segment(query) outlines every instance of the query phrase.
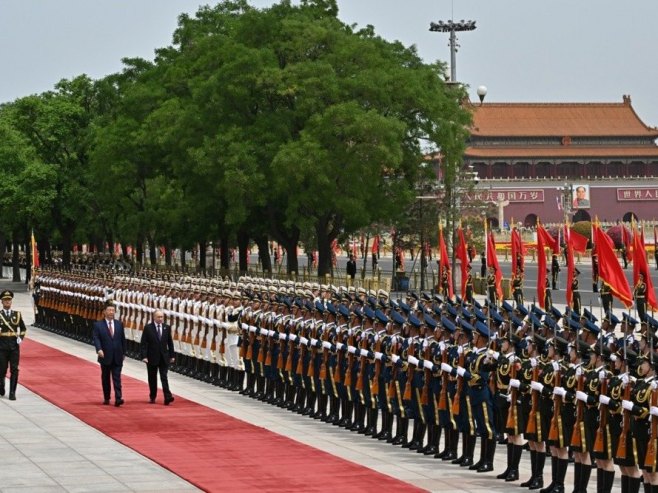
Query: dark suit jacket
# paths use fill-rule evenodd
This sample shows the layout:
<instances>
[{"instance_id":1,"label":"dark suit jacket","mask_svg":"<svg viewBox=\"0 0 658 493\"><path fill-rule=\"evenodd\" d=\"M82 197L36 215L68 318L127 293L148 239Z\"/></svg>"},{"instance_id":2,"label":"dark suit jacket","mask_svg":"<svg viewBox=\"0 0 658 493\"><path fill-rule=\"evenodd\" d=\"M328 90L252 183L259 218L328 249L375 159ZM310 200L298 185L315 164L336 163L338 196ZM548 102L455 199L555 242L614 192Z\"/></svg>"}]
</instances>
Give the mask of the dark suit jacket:
<instances>
[{"instance_id":1,"label":"dark suit jacket","mask_svg":"<svg viewBox=\"0 0 658 493\"><path fill-rule=\"evenodd\" d=\"M104 358L98 358L98 362L104 365L122 365L126 349L126 340L123 325L120 321L115 319L113 322L114 330L114 337L111 337L108 329L106 319L94 322L93 328L93 341L96 351L103 350Z\"/></svg>"},{"instance_id":2,"label":"dark suit jacket","mask_svg":"<svg viewBox=\"0 0 658 493\"><path fill-rule=\"evenodd\" d=\"M175 355L171 327L167 324L162 324L162 338L158 340L155 323L151 322L144 327L141 342L141 359L148 358L148 365L159 365L163 359L168 363Z\"/></svg>"}]
</instances>

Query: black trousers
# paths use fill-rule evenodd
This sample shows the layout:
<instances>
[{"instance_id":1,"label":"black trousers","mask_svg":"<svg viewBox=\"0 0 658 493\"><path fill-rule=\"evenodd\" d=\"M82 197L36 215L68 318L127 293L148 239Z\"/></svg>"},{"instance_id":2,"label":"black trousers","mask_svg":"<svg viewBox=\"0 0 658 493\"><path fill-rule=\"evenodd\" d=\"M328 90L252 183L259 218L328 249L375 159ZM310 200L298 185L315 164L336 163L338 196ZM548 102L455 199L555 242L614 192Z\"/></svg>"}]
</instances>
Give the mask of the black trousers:
<instances>
[{"instance_id":1,"label":"black trousers","mask_svg":"<svg viewBox=\"0 0 658 493\"><path fill-rule=\"evenodd\" d=\"M169 388L168 381L168 362L163 358L161 360L159 365L155 365L147 364L147 368L149 388L149 395L150 399L155 399L157 395L157 377L159 371L164 396L168 400L172 395Z\"/></svg>"},{"instance_id":2,"label":"black trousers","mask_svg":"<svg viewBox=\"0 0 658 493\"><path fill-rule=\"evenodd\" d=\"M109 400L111 395L111 381L114 388L115 397L116 401L122 399L122 392L121 379L122 365L113 364L107 365L101 364L101 377L104 400Z\"/></svg>"},{"instance_id":3,"label":"black trousers","mask_svg":"<svg viewBox=\"0 0 658 493\"><path fill-rule=\"evenodd\" d=\"M9 368L12 375L18 374L18 370L20 357L20 346L16 343L14 338L11 338L12 340L3 341L0 345L0 378L4 379L6 377L7 369Z\"/></svg>"}]
</instances>

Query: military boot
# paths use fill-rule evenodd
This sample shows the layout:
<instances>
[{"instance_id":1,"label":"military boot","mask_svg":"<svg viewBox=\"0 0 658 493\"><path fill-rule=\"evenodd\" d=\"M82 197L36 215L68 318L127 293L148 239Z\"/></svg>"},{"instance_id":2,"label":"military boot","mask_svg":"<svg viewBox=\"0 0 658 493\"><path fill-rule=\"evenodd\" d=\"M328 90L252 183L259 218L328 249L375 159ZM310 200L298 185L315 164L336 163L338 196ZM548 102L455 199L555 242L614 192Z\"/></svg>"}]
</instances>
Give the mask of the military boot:
<instances>
[{"instance_id":1,"label":"military boot","mask_svg":"<svg viewBox=\"0 0 658 493\"><path fill-rule=\"evenodd\" d=\"M9 396L9 400L16 400L16 391L18 379L18 370L12 372L10 379Z\"/></svg>"},{"instance_id":2,"label":"military boot","mask_svg":"<svg viewBox=\"0 0 658 493\"><path fill-rule=\"evenodd\" d=\"M409 418L398 416L397 421L396 434L392 442L393 445L400 445L404 447L408 442L407 440L408 436Z\"/></svg>"}]
</instances>

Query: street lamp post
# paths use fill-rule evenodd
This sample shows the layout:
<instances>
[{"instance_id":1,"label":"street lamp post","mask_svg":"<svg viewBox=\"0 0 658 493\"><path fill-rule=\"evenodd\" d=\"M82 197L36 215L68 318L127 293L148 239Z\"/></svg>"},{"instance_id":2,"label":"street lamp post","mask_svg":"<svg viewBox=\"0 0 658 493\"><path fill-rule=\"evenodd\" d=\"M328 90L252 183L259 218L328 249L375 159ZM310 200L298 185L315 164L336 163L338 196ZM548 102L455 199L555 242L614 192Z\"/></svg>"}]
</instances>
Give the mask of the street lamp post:
<instances>
[{"instance_id":1,"label":"street lamp post","mask_svg":"<svg viewBox=\"0 0 658 493\"><path fill-rule=\"evenodd\" d=\"M565 183L564 185L556 188L556 190L560 193L561 197L562 207L564 214L564 219L565 225L568 221L572 210L573 196L573 192L571 184Z\"/></svg>"},{"instance_id":2,"label":"street lamp post","mask_svg":"<svg viewBox=\"0 0 658 493\"><path fill-rule=\"evenodd\" d=\"M476 21L467 20L469 21L462 20L456 23L451 20L446 22L440 21L436 23L431 21L429 30L432 32L436 32L449 33L451 60L451 70L450 83L457 83L456 68L456 55L458 46L456 32L472 31L476 29Z\"/></svg>"}]
</instances>

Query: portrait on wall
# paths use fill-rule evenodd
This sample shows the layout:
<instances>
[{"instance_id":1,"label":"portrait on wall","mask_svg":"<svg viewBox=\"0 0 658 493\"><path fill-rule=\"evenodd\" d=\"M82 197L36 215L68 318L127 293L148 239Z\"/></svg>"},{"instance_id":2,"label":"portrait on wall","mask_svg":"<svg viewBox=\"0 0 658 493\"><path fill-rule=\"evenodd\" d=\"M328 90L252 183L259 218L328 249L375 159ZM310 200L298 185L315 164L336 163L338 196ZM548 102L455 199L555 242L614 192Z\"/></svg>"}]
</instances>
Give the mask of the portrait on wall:
<instances>
[{"instance_id":1,"label":"portrait on wall","mask_svg":"<svg viewBox=\"0 0 658 493\"><path fill-rule=\"evenodd\" d=\"M575 209L585 209L590 208L590 189L589 185L584 185L580 184L578 185L572 185L572 195L573 199L572 208Z\"/></svg>"}]
</instances>

